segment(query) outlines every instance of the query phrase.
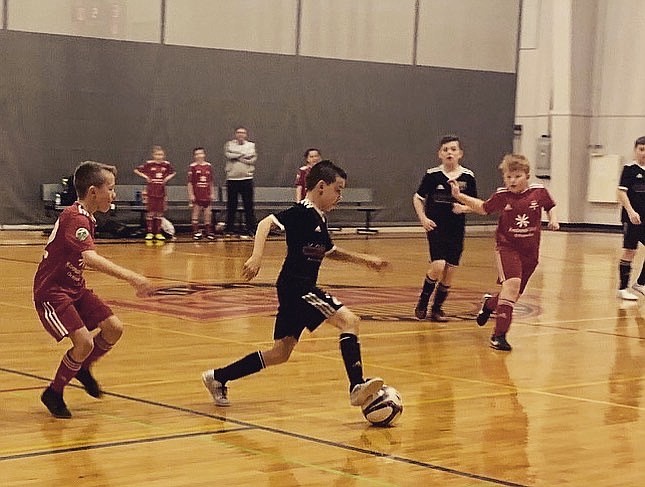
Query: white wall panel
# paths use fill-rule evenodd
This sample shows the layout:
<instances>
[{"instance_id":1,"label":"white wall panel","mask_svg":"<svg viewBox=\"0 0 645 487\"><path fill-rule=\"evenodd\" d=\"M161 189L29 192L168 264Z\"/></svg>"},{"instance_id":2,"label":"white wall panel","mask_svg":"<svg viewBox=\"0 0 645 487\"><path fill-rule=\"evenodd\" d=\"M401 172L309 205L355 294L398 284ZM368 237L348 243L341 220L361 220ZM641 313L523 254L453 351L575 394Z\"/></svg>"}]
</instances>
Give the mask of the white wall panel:
<instances>
[{"instance_id":1,"label":"white wall panel","mask_svg":"<svg viewBox=\"0 0 645 487\"><path fill-rule=\"evenodd\" d=\"M515 73L520 0L420 0L420 6L417 62L421 65L446 67L477 70Z\"/></svg>"},{"instance_id":2,"label":"white wall panel","mask_svg":"<svg viewBox=\"0 0 645 487\"><path fill-rule=\"evenodd\" d=\"M161 25L161 0L8 0L8 28L13 30L66 35L146 42L159 42Z\"/></svg>"},{"instance_id":3,"label":"white wall panel","mask_svg":"<svg viewBox=\"0 0 645 487\"><path fill-rule=\"evenodd\" d=\"M165 42L169 44L281 54L295 54L296 44L297 0L171 0L167 0Z\"/></svg>"},{"instance_id":4,"label":"white wall panel","mask_svg":"<svg viewBox=\"0 0 645 487\"><path fill-rule=\"evenodd\" d=\"M597 98L595 106L598 107L598 115L622 115L639 116L645 114L645 91L642 84L645 79L645 65L642 61L643 51L643 32L645 32L645 0L599 0L599 23L597 35L599 43L596 61L596 74L598 78L596 93Z\"/></svg>"},{"instance_id":5,"label":"white wall panel","mask_svg":"<svg viewBox=\"0 0 645 487\"><path fill-rule=\"evenodd\" d=\"M412 64L412 59L414 30L415 0L302 0L301 48L299 54L307 56L403 64Z\"/></svg>"}]
</instances>

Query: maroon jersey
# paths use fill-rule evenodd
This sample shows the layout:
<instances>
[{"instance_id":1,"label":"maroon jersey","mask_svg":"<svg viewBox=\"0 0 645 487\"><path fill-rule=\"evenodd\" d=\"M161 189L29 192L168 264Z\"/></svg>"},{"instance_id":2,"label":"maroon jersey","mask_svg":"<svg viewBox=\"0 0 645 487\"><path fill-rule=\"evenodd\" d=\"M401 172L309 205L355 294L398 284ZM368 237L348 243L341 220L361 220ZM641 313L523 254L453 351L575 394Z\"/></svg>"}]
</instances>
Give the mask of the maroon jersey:
<instances>
[{"instance_id":1,"label":"maroon jersey","mask_svg":"<svg viewBox=\"0 0 645 487\"><path fill-rule=\"evenodd\" d=\"M508 248L518 250L526 254L536 255L539 249L542 209L549 211L556 205L548 192L541 184L531 184L524 192L517 194L512 192L505 188L498 189L483 205L484 210L488 213L500 212L496 234L497 249Z\"/></svg>"},{"instance_id":2,"label":"maroon jersey","mask_svg":"<svg viewBox=\"0 0 645 487\"><path fill-rule=\"evenodd\" d=\"M196 201L211 201L212 199L211 190L213 182L212 168L210 163L207 162L201 163L194 162L190 164L188 174L188 183L191 184Z\"/></svg>"},{"instance_id":3,"label":"maroon jersey","mask_svg":"<svg viewBox=\"0 0 645 487\"><path fill-rule=\"evenodd\" d=\"M305 165L299 168L296 176L295 183L295 187L300 186L306 189L306 178L309 173L311 170L311 166Z\"/></svg>"},{"instance_id":4,"label":"maroon jersey","mask_svg":"<svg viewBox=\"0 0 645 487\"><path fill-rule=\"evenodd\" d=\"M161 198L165 197L165 179L170 175L175 173L175 171L171 164L167 161L160 161L150 160L145 163L137 167L137 170L148 177L149 181L147 184L147 196L150 198Z\"/></svg>"},{"instance_id":5,"label":"maroon jersey","mask_svg":"<svg viewBox=\"0 0 645 487\"><path fill-rule=\"evenodd\" d=\"M61 213L55 224L45 248L44 254L36 272L33 289L35 301L47 301L56 296L65 295L75 298L85 289L85 281L83 275L84 262L82 256L82 252L95 249L94 241L95 221L93 216L83 208L80 203L76 202Z\"/></svg>"}]
</instances>

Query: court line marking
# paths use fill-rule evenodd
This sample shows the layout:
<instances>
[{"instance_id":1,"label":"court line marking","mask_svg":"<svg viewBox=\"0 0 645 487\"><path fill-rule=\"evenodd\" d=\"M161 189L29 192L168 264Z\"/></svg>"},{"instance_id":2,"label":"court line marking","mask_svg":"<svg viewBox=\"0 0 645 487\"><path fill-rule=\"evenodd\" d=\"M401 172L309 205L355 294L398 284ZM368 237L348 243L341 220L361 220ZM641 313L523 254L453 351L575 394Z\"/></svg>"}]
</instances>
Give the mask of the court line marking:
<instances>
[{"instance_id":1,"label":"court line marking","mask_svg":"<svg viewBox=\"0 0 645 487\"><path fill-rule=\"evenodd\" d=\"M88 445L58 448L21 453L12 454L0 456L0 461L14 460L60 454L74 452L94 450L107 448L159 442L163 441L229 433L229 432L246 431L254 429L252 426L234 428L213 430L157 436L135 439L105 442Z\"/></svg>"},{"instance_id":2,"label":"court line marking","mask_svg":"<svg viewBox=\"0 0 645 487\"><path fill-rule=\"evenodd\" d=\"M305 441L378 458L382 458L460 477L511 487L530 487L527 485L463 471L448 467L405 457L354 446L281 429L208 413L184 407L112 392L104 391L104 395L184 413L209 418L239 426L239 430L251 430L262 431ZM19 454L15 456L0 457L0 460L5 460L73 451L125 445L133 443L146 443L145 438L135 440L125 440L121 442L111 442L104 445L78 447L74 447L53 451L44 451ZM52 379L0 366L0 371L25 377L33 378L47 382ZM178 436L186 437L225 433L232 430L216 430L202 433L186 433ZM175 438L179 435L169 435L161 437L154 437L151 441L162 441Z\"/></svg>"}]
</instances>

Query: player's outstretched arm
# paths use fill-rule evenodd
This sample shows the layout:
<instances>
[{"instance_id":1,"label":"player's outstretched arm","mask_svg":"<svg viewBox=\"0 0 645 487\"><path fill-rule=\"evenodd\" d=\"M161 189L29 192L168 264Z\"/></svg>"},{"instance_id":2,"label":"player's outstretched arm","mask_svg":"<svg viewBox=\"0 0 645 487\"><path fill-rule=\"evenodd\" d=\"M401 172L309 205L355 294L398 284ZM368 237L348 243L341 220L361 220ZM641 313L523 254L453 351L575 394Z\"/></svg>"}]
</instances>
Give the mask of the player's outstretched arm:
<instances>
[{"instance_id":1,"label":"player's outstretched arm","mask_svg":"<svg viewBox=\"0 0 645 487\"><path fill-rule=\"evenodd\" d=\"M389 262L375 255L356 252L343 249L335 246L334 249L326 255L332 259L352 263L361 264L376 270L380 270L389 266Z\"/></svg>"},{"instance_id":2,"label":"player's outstretched arm","mask_svg":"<svg viewBox=\"0 0 645 487\"><path fill-rule=\"evenodd\" d=\"M142 297L151 295L153 291L152 285L146 277L133 271L118 265L106 258L101 256L95 250L89 250L82 252L83 259L86 265L91 268L98 271L117 278L126 281L135 288L137 296Z\"/></svg>"},{"instance_id":3,"label":"player's outstretched arm","mask_svg":"<svg viewBox=\"0 0 645 487\"><path fill-rule=\"evenodd\" d=\"M473 212L482 215L486 215L487 213L484 209L483 205L484 201L478 198L475 198L465 194L461 193L458 184L455 180L450 180L451 190L452 195L456 200L470 208Z\"/></svg>"},{"instance_id":4,"label":"player's outstretched arm","mask_svg":"<svg viewBox=\"0 0 645 487\"><path fill-rule=\"evenodd\" d=\"M244 264L242 272L242 277L246 280L251 280L257 275L260 269L264 251L265 244L269 234L274 225L273 216L270 215L261 220L256 229L253 252L249 259Z\"/></svg>"}]
</instances>

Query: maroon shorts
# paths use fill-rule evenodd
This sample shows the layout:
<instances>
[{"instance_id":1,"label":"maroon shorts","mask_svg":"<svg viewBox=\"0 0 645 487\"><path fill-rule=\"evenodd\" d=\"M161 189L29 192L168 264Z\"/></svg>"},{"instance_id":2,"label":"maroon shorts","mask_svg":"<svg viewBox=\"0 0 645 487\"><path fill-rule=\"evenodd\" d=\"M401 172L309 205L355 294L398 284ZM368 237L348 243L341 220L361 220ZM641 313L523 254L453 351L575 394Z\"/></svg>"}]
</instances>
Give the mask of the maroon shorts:
<instances>
[{"instance_id":1,"label":"maroon shorts","mask_svg":"<svg viewBox=\"0 0 645 487\"><path fill-rule=\"evenodd\" d=\"M146 206L147 212L156 213L163 213L165 210L165 197L152 197L148 196Z\"/></svg>"},{"instance_id":2,"label":"maroon shorts","mask_svg":"<svg viewBox=\"0 0 645 487\"><path fill-rule=\"evenodd\" d=\"M195 205L196 205L203 208L207 208L212 205L210 200L195 200Z\"/></svg>"},{"instance_id":3,"label":"maroon shorts","mask_svg":"<svg viewBox=\"0 0 645 487\"><path fill-rule=\"evenodd\" d=\"M518 251L510 249L496 249L496 256L498 271L498 280L501 283L510 278L520 278L521 282L520 289L520 294L522 294L531 276L537 267L538 259L536 255L524 255Z\"/></svg>"},{"instance_id":4,"label":"maroon shorts","mask_svg":"<svg viewBox=\"0 0 645 487\"><path fill-rule=\"evenodd\" d=\"M102 322L114 314L112 310L89 289L84 289L78 298L74 299L62 294L45 301L35 301L35 306L40 320L47 332L59 341L74 331L84 327L92 331Z\"/></svg>"}]
</instances>

